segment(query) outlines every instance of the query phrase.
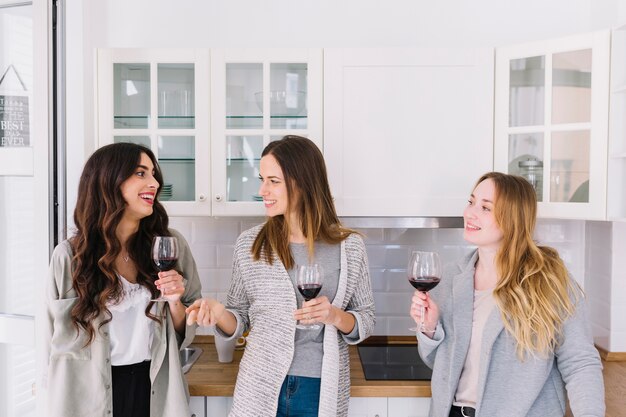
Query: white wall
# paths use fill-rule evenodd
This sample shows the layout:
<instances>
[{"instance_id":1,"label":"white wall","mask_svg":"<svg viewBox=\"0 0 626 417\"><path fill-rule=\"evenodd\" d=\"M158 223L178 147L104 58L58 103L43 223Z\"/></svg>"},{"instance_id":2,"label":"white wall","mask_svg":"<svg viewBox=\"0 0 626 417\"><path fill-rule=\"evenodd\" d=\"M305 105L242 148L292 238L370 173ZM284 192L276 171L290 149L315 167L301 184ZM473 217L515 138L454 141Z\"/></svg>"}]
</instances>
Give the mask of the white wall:
<instances>
[{"instance_id":1,"label":"white wall","mask_svg":"<svg viewBox=\"0 0 626 417\"><path fill-rule=\"evenodd\" d=\"M94 149L94 48L110 47L328 47L443 46L447 47L480 46L491 47L561 36L616 26L621 21L626 21L626 6L623 0L457 0L435 1L395 0L269 0L265 1L245 0L113 0L99 1L67 0L68 121L68 218L70 223L80 171L84 160Z\"/></svg>"}]
</instances>

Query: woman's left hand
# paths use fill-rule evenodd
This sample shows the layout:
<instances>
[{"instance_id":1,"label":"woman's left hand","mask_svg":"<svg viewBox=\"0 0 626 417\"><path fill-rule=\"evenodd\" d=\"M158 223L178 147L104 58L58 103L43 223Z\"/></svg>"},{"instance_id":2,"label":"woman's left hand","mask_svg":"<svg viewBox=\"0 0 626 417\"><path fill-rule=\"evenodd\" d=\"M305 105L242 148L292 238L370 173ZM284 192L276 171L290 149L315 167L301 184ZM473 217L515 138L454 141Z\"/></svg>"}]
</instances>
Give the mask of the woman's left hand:
<instances>
[{"instance_id":1,"label":"woman's left hand","mask_svg":"<svg viewBox=\"0 0 626 417\"><path fill-rule=\"evenodd\" d=\"M155 284L162 294L162 296L168 300L168 302L175 302L179 300L185 291L183 276L179 274L176 270L168 270L170 271L159 272L158 277L159 279L155 281Z\"/></svg>"},{"instance_id":2,"label":"woman's left hand","mask_svg":"<svg viewBox=\"0 0 626 417\"><path fill-rule=\"evenodd\" d=\"M294 311L294 318L304 324L322 323L326 325L335 325L337 318L337 308L332 305L326 296L322 296L303 303L302 308Z\"/></svg>"}]
</instances>

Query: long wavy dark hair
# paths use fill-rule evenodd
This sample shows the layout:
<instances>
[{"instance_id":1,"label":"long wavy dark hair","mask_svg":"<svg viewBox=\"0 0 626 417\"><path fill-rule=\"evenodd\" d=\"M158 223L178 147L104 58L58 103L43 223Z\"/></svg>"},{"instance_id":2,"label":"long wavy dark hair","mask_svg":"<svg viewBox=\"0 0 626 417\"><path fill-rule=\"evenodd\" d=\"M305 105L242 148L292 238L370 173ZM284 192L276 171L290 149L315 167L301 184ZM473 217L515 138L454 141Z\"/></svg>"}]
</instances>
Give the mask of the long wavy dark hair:
<instances>
[{"instance_id":1,"label":"long wavy dark hair","mask_svg":"<svg viewBox=\"0 0 626 417\"><path fill-rule=\"evenodd\" d=\"M111 321L112 315L105 305L109 302L119 302L122 295L122 285L115 271L114 262L122 250L122 246L116 235L117 227L123 217L127 204L122 195L121 184L135 173L140 162L142 154L148 155L154 166L154 177L159 184L151 215L142 219L137 232L129 238L126 247L129 256L135 264L138 271L137 283L145 287L156 297L158 292L153 283L157 271L150 254L152 238L157 235L169 235L167 213L157 199L163 183L163 177L155 157L151 150L143 146L130 143L117 143L102 147L93 153L86 163L79 183L78 196L74 216L76 231L70 241L73 253L72 264L72 274L73 288L79 297L71 312L71 318L77 331L84 330L88 334L87 346L95 339L94 320L104 314L104 318L99 327ZM145 309L145 315L158 322L160 320L150 313L152 302Z\"/></svg>"},{"instance_id":2,"label":"long wavy dark hair","mask_svg":"<svg viewBox=\"0 0 626 417\"><path fill-rule=\"evenodd\" d=\"M331 244L340 243L355 231L342 226L336 212L328 181L326 168L323 156L320 150L310 139L294 135L288 135L279 140L270 142L262 152L262 156L273 155L281 168L286 185L288 197L287 212L295 211L298 215L301 229L306 239L309 257L313 259L314 243L318 239ZM268 217L265 224L257 236L252 248L253 260L262 259L271 264L275 252L287 270L295 265L289 246L290 225L283 214L273 217Z\"/></svg>"}]
</instances>

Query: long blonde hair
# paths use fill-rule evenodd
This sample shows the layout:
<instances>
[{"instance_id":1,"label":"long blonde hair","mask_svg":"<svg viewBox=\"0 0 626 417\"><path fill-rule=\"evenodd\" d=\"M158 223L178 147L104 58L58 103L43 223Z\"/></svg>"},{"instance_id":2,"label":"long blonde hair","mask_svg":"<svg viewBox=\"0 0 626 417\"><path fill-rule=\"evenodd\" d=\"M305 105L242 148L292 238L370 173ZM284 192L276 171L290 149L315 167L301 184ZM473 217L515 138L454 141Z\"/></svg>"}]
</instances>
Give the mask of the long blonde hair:
<instances>
[{"instance_id":1,"label":"long blonde hair","mask_svg":"<svg viewBox=\"0 0 626 417\"><path fill-rule=\"evenodd\" d=\"M502 242L496 255L496 264L499 280L493 292L495 301L500 310L505 328L517 340L517 355L521 360L527 355L544 357L554 352L560 341L564 321L574 313L575 303L582 294L580 287L570 278L567 269L555 249L537 245L532 238L536 222L537 203L535 191L529 183L522 177L495 172L491 172L484 175L477 181L476 185L490 178L494 183L496 192L494 212L496 220L503 234Z\"/></svg>"},{"instance_id":2,"label":"long blonde hair","mask_svg":"<svg viewBox=\"0 0 626 417\"><path fill-rule=\"evenodd\" d=\"M325 164L321 150L309 139L294 135L288 135L279 140L270 142L262 152L262 156L273 155L280 166L285 180L289 200L287 211L296 211L300 220L300 226L306 239L309 258L313 258L314 242L319 239L327 243L334 244L339 243L355 232L342 226L337 216L328 182ZM252 247L253 260L258 260L262 258L268 263L273 264L273 256L275 252L287 270L295 265L289 246L289 225L284 216L267 217L266 223L258 234Z\"/></svg>"}]
</instances>

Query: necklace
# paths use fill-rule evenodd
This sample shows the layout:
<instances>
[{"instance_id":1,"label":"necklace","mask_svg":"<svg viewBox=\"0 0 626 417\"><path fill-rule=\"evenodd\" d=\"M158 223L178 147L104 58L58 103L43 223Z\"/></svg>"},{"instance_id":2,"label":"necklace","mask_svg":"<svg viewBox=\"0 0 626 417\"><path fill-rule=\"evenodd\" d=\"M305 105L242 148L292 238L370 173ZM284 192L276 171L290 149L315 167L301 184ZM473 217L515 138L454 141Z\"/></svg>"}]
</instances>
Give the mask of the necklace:
<instances>
[{"instance_id":1,"label":"necklace","mask_svg":"<svg viewBox=\"0 0 626 417\"><path fill-rule=\"evenodd\" d=\"M127 263L129 260L129 255L127 252L126 256L122 255L122 259Z\"/></svg>"}]
</instances>

